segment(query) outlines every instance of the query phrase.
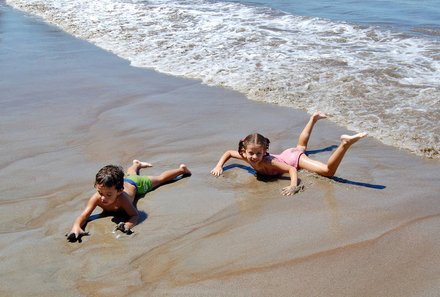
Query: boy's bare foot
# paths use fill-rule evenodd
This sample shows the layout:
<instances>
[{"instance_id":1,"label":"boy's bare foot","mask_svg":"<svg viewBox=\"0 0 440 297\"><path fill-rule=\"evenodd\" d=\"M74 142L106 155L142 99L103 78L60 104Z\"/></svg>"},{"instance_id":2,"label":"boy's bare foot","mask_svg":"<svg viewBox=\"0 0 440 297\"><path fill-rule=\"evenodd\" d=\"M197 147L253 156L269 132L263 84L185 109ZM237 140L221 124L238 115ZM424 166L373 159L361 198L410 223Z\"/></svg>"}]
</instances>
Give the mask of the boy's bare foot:
<instances>
[{"instance_id":1,"label":"boy's bare foot","mask_svg":"<svg viewBox=\"0 0 440 297\"><path fill-rule=\"evenodd\" d=\"M151 166L154 166L150 163L140 161L135 159L134 161L133 159L133 165L135 165L141 168L153 167Z\"/></svg>"},{"instance_id":2,"label":"boy's bare foot","mask_svg":"<svg viewBox=\"0 0 440 297\"><path fill-rule=\"evenodd\" d=\"M312 117L313 121L315 122L321 119L327 118L327 115L326 114L319 111L314 113L313 112Z\"/></svg>"},{"instance_id":3,"label":"boy's bare foot","mask_svg":"<svg viewBox=\"0 0 440 297\"><path fill-rule=\"evenodd\" d=\"M366 132L362 132L354 135L341 135L341 142L344 144L348 144L350 145L356 142L360 139L366 137L368 134Z\"/></svg>"},{"instance_id":4,"label":"boy's bare foot","mask_svg":"<svg viewBox=\"0 0 440 297\"><path fill-rule=\"evenodd\" d=\"M190 170L189 170L185 164L181 164L179 167L182 171L183 169L183 175L190 175L192 174Z\"/></svg>"}]
</instances>

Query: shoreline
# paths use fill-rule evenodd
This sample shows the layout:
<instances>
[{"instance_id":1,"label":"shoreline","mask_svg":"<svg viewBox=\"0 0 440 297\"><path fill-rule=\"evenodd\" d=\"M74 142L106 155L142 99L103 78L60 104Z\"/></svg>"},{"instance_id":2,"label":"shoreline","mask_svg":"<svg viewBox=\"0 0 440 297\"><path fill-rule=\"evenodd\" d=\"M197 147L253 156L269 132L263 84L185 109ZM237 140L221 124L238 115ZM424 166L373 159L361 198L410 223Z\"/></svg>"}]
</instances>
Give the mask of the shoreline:
<instances>
[{"instance_id":1,"label":"shoreline","mask_svg":"<svg viewBox=\"0 0 440 297\"><path fill-rule=\"evenodd\" d=\"M160 295L181 296L431 296L440 291L436 276L440 271L440 257L438 253L440 220L438 160L425 159L366 138L352 146L336 174L339 179L330 180L300 171L299 176L306 187L304 192L289 198L280 195L279 191L288 181L281 179L269 182L257 181L253 175L242 169L244 164L232 162L222 177L216 178L208 174L225 149L234 149L239 139L251 132L260 132L271 140L271 152L277 153L293 144L309 116L302 111L251 101L235 92L130 66L128 62L48 25L7 7L0 16L4 22L0 52L0 89L2 96L0 175L2 179L0 250L2 257L0 292L9 296L62 295L69 296L155 296ZM127 167L134 158L153 163L154 167L141 172L152 175L184 162L192 170L192 176L159 188L138 201L138 209L144 213L144 219L136 228L133 236L116 239L112 232L114 225L110 217L93 220L87 227L91 234L80 244L67 243L64 236L93 191L93 178L99 168L112 162ZM331 152L323 150L338 143L340 134L351 133L329 121L320 121L314 129L309 145L315 159L326 160Z\"/></svg>"},{"instance_id":2,"label":"shoreline","mask_svg":"<svg viewBox=\"0 0 440 297\"><path fill-rule=\"evenodd\" d=\"M333 115L331 121L347 129L368 132L370 136L384 143L428 158L439 159L439 132L435 123L440 121L440 111L434 107L440 96L438 86L436 57L430 49L438 47L433 40L416 38L371 27L373 33L365 34L365 30L356 26L323 20L311 20L313 30L309 31L309 19L288 14L280 18L267 11L268 15L262 11L236 18L219 8L216 14L208 3L180 4L172 1L165 5L153 5L147 2L122 2L107 11L100 1L88 2L78 6L76 1L68 1L61 7L56 4L58 0L45 0L43 5L21 0L8 0L11 5L39 16L76 37L81 38L130 61L132 65L150 68L168 74L198 79L209 85L227 87L246 95L250 99L306 111L311 114L317 110L323 110ZM242 15L240 4L217 3ZM223 23L217 28L197 30L198 24L210 28L210 23ZM426 67L418 63L424 59ZM250 25L246 18L254 19ZM354 49L349 44L359 44ZM342 41L333 43L334 39Z\"/></svg>"}]
</instances>

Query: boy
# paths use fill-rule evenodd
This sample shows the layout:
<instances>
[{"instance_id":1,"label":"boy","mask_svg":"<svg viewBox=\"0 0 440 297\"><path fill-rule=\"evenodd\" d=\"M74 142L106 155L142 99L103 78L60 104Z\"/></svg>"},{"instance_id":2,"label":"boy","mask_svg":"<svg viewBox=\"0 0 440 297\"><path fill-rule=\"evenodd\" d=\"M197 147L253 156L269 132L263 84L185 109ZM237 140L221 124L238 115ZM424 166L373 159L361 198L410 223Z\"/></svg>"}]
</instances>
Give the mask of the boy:
<instances>
[{"instance_id":1,"label":"boy","mask_svg":"<svg viewBox=\"0 0 440 297\"><path fill-rule=\"evenodd\" d=\"M138 223L139 215L137 210L133 204L137 194L142 195L180 175L187 176L191 175L190 170L182 163L179 168L166 171L158 176L140 176L139 172L141 168L151 167L151 163L142 162L138 160L133 160L133 164L128 169L125 175L121 166L108 165L99 170L96 176L95 183L95 187L97 191L89 200L83 212L76 219L71 230L67 235L67 240L71 242L80 241L82 236L89 234L82 229L91 214L97 206L101 207L104 211L109 211L113 212L123 210L129 217L128 221L119 223L117 229L125 233L130 234L133 227Z\"/></svg>"}]
</instances>

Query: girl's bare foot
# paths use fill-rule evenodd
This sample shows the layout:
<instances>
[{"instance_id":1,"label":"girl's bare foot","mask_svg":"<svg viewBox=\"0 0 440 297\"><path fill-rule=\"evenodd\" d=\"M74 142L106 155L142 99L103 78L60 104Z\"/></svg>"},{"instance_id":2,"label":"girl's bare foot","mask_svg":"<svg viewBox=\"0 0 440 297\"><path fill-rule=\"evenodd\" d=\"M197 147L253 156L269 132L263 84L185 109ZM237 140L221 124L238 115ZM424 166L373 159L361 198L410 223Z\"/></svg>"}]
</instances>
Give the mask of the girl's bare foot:
<instances>
[{"instance_id":1,"label":"girl's bare foot","mask_svg":"<svg viewBox=\"0 0 440 297\"><path fill-rule=\"evenodd\" d=\"M133 165L135 165L139 167L139 168L143 168L152 167L153 165L151 163L143 162L140 161L135 159L134 161L133 159Z\"/></svg>"},{"instance_id":2,"label":"girl's bare foot","mask_svg":"<svg viewBox=\"0 0 440 297\"><path fill-rule=\"evenodd\" d=\"M348 144L350 145L356 142L360 139L366 137L368 134L366 132L362 132L354 135L342 135L341 138L341 142L344 144Z\"/></svg>"},{"instance_id":3,"label":"girl's bare foot","mask_svg":"<svg viewBox=\"0 0 440 297\"><path fill-rule=\"evenodd\" d=\"M190 175L192 174L190 170L189 170L185 164L182 164L178 167L183 171L183 175Z\"/></svg>"},{"instance_id":4,"label":"girl's bare foot","mask_svg":"<svg viewBox=\"0 0 440 297\"><path fill-rule=\"evenodd\" d=\"M313 121L315 122L321 119L327 118L327 115L326 114L319 111L314 113L313 112L312 117Z\"/></svg>"}]
</instances>

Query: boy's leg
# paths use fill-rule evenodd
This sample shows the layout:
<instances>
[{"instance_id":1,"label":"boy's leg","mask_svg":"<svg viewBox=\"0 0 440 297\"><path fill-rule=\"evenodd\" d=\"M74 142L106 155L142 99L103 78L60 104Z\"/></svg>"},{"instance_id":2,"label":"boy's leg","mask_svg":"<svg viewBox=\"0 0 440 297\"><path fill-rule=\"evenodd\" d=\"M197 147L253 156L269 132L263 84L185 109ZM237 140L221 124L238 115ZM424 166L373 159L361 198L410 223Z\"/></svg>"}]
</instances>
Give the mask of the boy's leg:
<instances>
[{"instance_id":1,"label":"boy's leg","mask_svg":"<svg viewBox=\"0 0 440 297\"><path fill-rule=\"evenodd\" d=\"M141 168L153 167L152 166L152 164L146 162L142 162L138 160L133 160L133 162L131 166L127 169L127 174L132 175L139 175L139 172Z\"/></svg>"},{"instance_id":2,"label":"boy's leg","mask_svg":"<svg viewBox=\"0 0 440 297\"><path fill-rule=\"evenodd\" d=\"M158 176L149 176L150 180L151 178L153 188L155 188L163 184L172 180L178 176L181 175L191 175L191 171L189 170L185 164L182 164L178 167L180 168L168 170L164 172Z\"/></svg>"},{"instance_id":3,"label":"boy's leg","mask_svg":"<svg viewBox=\"0 0 440 297\"><path fill-rule=\"evenodd\" d=\"M351 136L347 135L341 135L341 143L331 156L326 164L311 159L305 155L300 156L299 165L300 169L305 169L309 171L314 172L320 175L330 177L334 175L343 158L349 147L363 137L367 136L367 133L363 132Z\"/></svg>"},{"instance_id":4,"label":"boy's leg","mask_svg":"<svg viewBox=\"0 0 440 297\"><path fill-rule=\"evenodd\" d=\"M328 117L323 113L319 112L315 112L310 118L308 122L301 133L298 141L297 148L299 148L305 151L307 147L310 136L314 126L317 121L319 120Z\"/></svg>"}]
</instances>

